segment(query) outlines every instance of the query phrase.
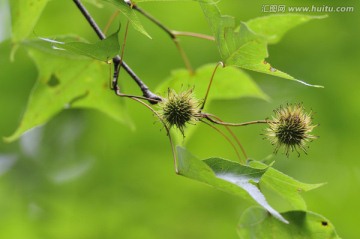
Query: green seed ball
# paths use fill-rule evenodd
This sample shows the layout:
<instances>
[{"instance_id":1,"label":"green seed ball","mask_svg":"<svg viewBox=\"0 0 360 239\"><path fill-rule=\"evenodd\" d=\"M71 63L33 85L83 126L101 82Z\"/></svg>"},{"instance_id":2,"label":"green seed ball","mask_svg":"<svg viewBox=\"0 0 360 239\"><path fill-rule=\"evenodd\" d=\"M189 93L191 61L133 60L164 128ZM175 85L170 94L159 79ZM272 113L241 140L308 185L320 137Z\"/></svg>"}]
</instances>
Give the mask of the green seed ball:
<instances>
[{"instance_id":1,"label":"green seed ball","mask_svg":"<svg viewBox=\"0 0 360 239\"><path fill-rule=\"evenodd\" d=\"M170 128L174 126L177 127L184 135L184 129L187 123L193 123L198 121L198 114L200 111L199 106L199 102L194 96L192 90L185 91L178 94L173 90L169 90L168 97L163 100L159 105L161 107L160 114L163 118L165 122L168 126Z\"/></svg>"},{"instance_id":2,"label":"green seed ball","mask_svg":"<svg viewBox=\"0 0 360 239\"><path fill-rule=\"evenodd\" d=\"M312 130L317 126L312 124L311 112L307 114L302 104L297 104L293 105L288 105L285 107L280 106L279 108L274 111L275 115L273 116L273 120L268 122L268 126L269 126L266 130L266 136L275 147L275 153L277 153L280 148L284 148L284 152L288 157L290 152L295 151L300 155L299 149L300 150L307 154L306 146L308 142L312 140L318 138L311 134Z\"/></svg>"}]
</instances>

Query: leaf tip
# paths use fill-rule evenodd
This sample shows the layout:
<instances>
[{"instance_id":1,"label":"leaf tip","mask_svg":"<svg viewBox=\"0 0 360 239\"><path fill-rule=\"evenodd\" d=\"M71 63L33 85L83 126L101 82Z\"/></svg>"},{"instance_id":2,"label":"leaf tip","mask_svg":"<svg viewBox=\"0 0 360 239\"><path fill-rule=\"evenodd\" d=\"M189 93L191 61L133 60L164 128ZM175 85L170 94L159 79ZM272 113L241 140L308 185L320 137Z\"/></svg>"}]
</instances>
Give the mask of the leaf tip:
<instances>
[{"instance_id":1,"label":"leaf tip","mask_svg":"<svg viewBox=\"0 0 360 239\"><path fill-rule=\"evenodd\" d=\"M323 183L319 183L314 185L314 189L317 188L321 187L327 184L327 182L321 182Z\"/></svg>"},{"instance_id":2,"label":"leaf tip","mask_svg":"<svg viewBox=\"0 0 360 239\"><path fill-rule=\"evenodd\" d=\"M324 88L324 86L320 85L316 85L310 84L306 82L301 80L296 79L294 80L304 85L316 88Z\"/></svg>"},{"instance_id":3,"label":"leaf tip","mask_svg":"<svg viewBox=\"0 0 360 239\"><path fill-rule=\"evenodd\" d=\"M269 213L275 218L281 222L285 224L289 224L289 221L282 216L281 214L270 207L271 208L266 208L266 209L268 212Z\"/></svg>"}]
</instances>

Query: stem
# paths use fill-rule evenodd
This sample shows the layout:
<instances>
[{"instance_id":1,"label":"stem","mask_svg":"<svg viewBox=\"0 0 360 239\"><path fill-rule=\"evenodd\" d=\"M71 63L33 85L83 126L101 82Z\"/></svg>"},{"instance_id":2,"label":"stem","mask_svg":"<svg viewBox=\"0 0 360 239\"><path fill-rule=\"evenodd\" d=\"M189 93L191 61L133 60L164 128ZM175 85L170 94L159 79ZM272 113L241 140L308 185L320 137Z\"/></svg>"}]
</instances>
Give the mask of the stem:
<instances>
[{"instance_id":1,"label":"stem","mask_svg":"<svg viewBox=\"0 0 360 239\"><path fill-rule=\"evenodd\" d=\"M213 80L214 77L217 69L219 66L220 64L223 68L224 67L224 63L220 61L221 62L218 62L213 72L209 83L208 86L205 96L204 100L200 109L202 110L204 107L209 93Z\"/></svg>"},{"instance_id":2,"label":"stem","mask_svg":"<svg viewBox=\"0 0 360 239\"><path fill-rule=\"evenodd\" d=\"M103 31L104 34L106 34L112 23L119 14L121 12L118 10L116 10L112 15L108 21Z\"/></svg>"},{"instance_id":3,"label":"stem","mask_svg":"<svg viewBox=\"0 0 360 239\"><path fill-rule=\"evenodd\" d=\"M179 174L177 159L174 146L170 132L169 128L167 126L159 114L150 106L138 99L138 97L136 98L129 96L132 99L142 104L152 111L159 119L161 121L167 132L167 134L169 138L170 143L173 157L174 161L174 166L176 174Z\"/></svg>"},{"instance_id":4,"label":"stem","mask_svg":"<svg viewBox=\"0 0 360 239\"><path fill-rule=\"evenodd\" d=\"M205 114L204 112L203 117L213 123L226 126L245 126L255 124L260 124L272 122L268 120L258 120L246 122L240 123L232 123L220 121L212 118L212 117L217 118L216 116L209 114Z\"/></svg>"},{"instance_id":5,"label":"stem","mask_svg":"<svg viewBox=\"0 0 360 239\"><path fill-rule=\"evenodd\" d=\"M106 36L103 34L101 30L98 26L95 21L91 16L90 14L84 6L80 1L81 0L73 0L76 5L91 26L94 30L98 36L101 40L105 39Z\"/></svg>"},{"instance_id":6,"label":"stem","mask_svg":"<svg viewBox=\"0 0 360 239\"><path fill-rule=\"evenodd\" d=\"M190 74L194 74L194 71L188 58L185 52L181 46L180 45L177 39L175 37L173 40L183 60L186 67L190 73Z\"/></svg>"},{"instance_id":7,"label":"stem","mask_svg":"<svg viewBox=\"0 0 360 239\"><path fill-rule=\"evenodd\" d=\"M231 135L236 142L239 147L241 150L243 154L246 159L248 158L245 150L243 146L238 138L235 134L230 128L229 126L225 125L223 125L226 129ZM217 119L218 121L223 122L220 118L214 115L210 115L213 117Z\"/></svg>"},{"instance_id":8,"label":"stem","mask_svg":"<svg viewBox=\"0 0 360 239\"><path fill-rule=\"evenodd\" d=\"M175 34L168 28L164 25L158 20L148 13L136 5L132 3L131 7L135 10L136 10L151 21L152 22L168 34L171 39L172 39L180 53L181 56L184 62L186 67L191 74L194 72L189 60L185 52L177 40L176 34Z\"/></svg>"},{"instance_id":9,"label":"stem","mask_svg":"<svg viewBox=\"0 0 360 239\"><path fill-rule=\"evenodd\" d=\"M231 141L229 137L217 128L214 126L205 121L201 120L203 121L200 121L214 129L215 130L225 138L231 145L236 153L237 156L240 162L242 163L242 160L238 151L236 148L236 147L232 141Z\"/></svg>"},{"instance_id":10,"label":"stem","mask_svg":"<svg viewBox=\"0 0 360 239\"><path fill-rule=\"evenodd\" d=\"M152 104L155 102L161 101L161 97L158 96L150 91L148 87L141 80L124 61L122 61L120 56L118 55L113 58L114 68L114 74L113 79L117 80L119 75L118 72L119 66L123 67L127 73L128 73L137 84L140 88L143 93L143 96L152 100L148 102ZM84 6L80 1L81 0L73 0L74 2L81 12L93 29L98 36L101 40L105 39L106 37L99 27L98 26L95 21L91 16L90 14Z\"/></svg>"},{"instance_id":11,"label":"stem","mask_svg":"<svg viewBox=\"0 0 360 239\"><path fill-rule=\"evenodd\" d=\"M132 9L136 10L155 24L168 34L170 38L174 39L177 37L172 33L173 32L169 29L158 20L148 13L142 9L137 6L138 5L133 4L132 7Z\"/></svg>"},{"instance_id":12,"label":"stem","mask_svg":"<svg viewBox=\"0 0 360 239\"><path fill-rule=\"evenodd\" d=\"M124 37L122 48L121 54L120 61L119 65L121 65L123 61L124 57L125 46L126 44L127 35L128 31L129 22L128 20L126 25ZM120 93L120 89L118 85L118 77L114 78L113 77L112 85L112 89L116 92L114 93L118 94ZM120 72L120 67L118 67L114 72L116 71L117 72L117 76L119 76Z\"/></svg>"},{"instance_id":13,"label":"stem","mask_svg":"<svg viewBox=\"0 0 360 239\"><path fill-rule=\"evenodd\" d=\"M238 138L235 134L230 128L229 126L224 126L226 129L231 135L236 142L239 147L241 150L246 160L247 159L248 159L246 152L243 146Z\"/></svg>"},{"instance_id":14,"label":"stem","mask_svg":"<svg viewBox=\"0 0 360 239\"><path fill-rule=\"evenodd\" d=\"M176 36L187 36L203 39L213 41L215 41L215 38L212 36L207 35L199 33L188 32L176 31L172 31L172 34Z\"/></svg>"},{"instance_id":15,"label":"stem","mask_svg":"<svg viewBox=\"0 0 360 239\"><path fill-rule=\"evenodd\" d=\"M134 99L134 98L137 99L145 100L150 101L154 101L155 104L161 102L160 100L156 101L155 99L151 99L146 97L133 95L129 94L125 94L118 92L117 95L121 97L126 97Z\"/></svg>"}]
</instances>

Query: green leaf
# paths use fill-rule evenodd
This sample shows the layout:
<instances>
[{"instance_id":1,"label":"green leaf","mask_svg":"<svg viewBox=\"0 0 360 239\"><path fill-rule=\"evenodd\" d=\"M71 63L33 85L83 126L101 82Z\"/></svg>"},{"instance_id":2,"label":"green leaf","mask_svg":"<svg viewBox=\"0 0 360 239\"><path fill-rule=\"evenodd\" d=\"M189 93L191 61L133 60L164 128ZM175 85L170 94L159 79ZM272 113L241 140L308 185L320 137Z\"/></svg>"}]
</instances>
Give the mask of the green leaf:
<instances>
[{"instance_id":1,"label":"green leaf","mask_svg":"<svg viewBox=\"0 0 360 239\"><path fill-rule=\"evenodd\" d=\"M113 5L123 14L127 17L133 27L138 31L151 39L151 37L144 28L139 19L135 11L128 6L123 0L100 0L106 2L107 2Z\"/></svg>"},{"instance_id":2,"label":"green leaf","mask_svg":"<svg viewBox=\"0 0 360 239\"><path fill-rule=\"evenodd\" d=\"M314 19L321 19L327 16L314 16L299 14L277 14L275 15L270 15L252 19L247 22L248 27L255 32L260 35L265 36L268 43L273 44L278 43L286 32L297 26L307 22Z\"/></svg>"},{"instance_id":3,"label":"green leaf","mask_svg":"<svg viewBox=\"0 0 360 239\"><path fill-rule=\"evenodd\" d=\"M260 169L267 169L266 173L261 177L260 184L261 188L266 187L279 196L291 206L293 210L305 210L307 209L305 201L302 197L300 193L312 190L318 188L324 184L308 184L300 182L289 176L269 166L258 161L253 160L248 162L249 166Z\"/></svg>"},{"instance_id":4,"label":"green leaf","mask_svg":"<svg viewBox=\"0 0 360 239\"><path fill-rule=\"evenodd\" d=\"M251 78L251 77L241 70L233 67L228 67L224 68L218 67L208 96L208 103L213 100L220 99L235 99L243 97L253 97L268 100L267 96L256 84ZM156 92L157 92L163 95L167 93L168 89L175 89L177 92L186 90L188 88L193 88L197 98L204 98L204 97L216 64L208 64L199 68L193 73L189 73L189 71L185 69L176 70L172 71L170 77L164 81L161 85L157 87Z\"/></svg>"},{"instance_id":5,"label":"green leaf","mask_svg":"<svg viewBox=\"0 0 360 239\"><path fill-rule=\"evenodd\" d=\"M29 36L33 31L33 29L39 18L48 1L48 0L13 0L9 2L11 7L12 25L12 40L16 43L20 42Z\"/></svg>"},{"instance_id":6,"label":"green leaf","mask_svg":"<svg viewBox=\"0 0 360 239\"><path fill-rule=\"evenodd\" d=\"M204 160L199 160L183 148L177 146L178 160L178 171L180 175L205 183L223 191L236 195L253 202L257 203L267 210L272 215L283 223L287 223L287 220L282 217L278 212L269 205L264 196L258 188L257 185L261 177L266 171L266 169L257 169L234 162L219 158L211 158Z\"/></svg>"},{"instance_id":7,"label":"green leaf","mask_svg":"<svg viewBox=\"0 0 360 239\"><path fill-rule=\"evenodd\" d=\"M74 59L88 59L90 58L86 57L76 54L74 54L68 51L64 50L60 50L55 47L54 46L54 41L49 39L45 40L44 41L44 37L42 40L38 39L25 40L20 44L23 46L31 48L35 50L35 49L44 53L49 54L49 57L64 57ZM73 35L64 35L56 37L57 41L62 41L66 42L75 41L84 41L86 40L80 38L80 37Z\"/></svg>"},{"instance_id":8,"label":"green leaf","mask_svg":"<svg viewBox=\"0 0 360 239\"><path fill-rule=\"evenodd\" d=\"M76 41L78 42L62 42L49 39L45 38L39 38L52 44L52 47L60 51L65 50L75 54L84 56L101 61L107 62L120 53L120 46L118 36L119 30L103 40L100 40L92 44Z\"/></svg>"},{"instance_id":9,"label":"green leaf","mask_svg":"<svg viewBox=\"0 0 360 239\"><path fill-rule=\"evenodd\" d=\"M257 238L266 239L341 239L337 234L333 225L329 220L318 214L306 211L291 211L280 214L289 221L289 224L282 223L270 216L267 211L259 207L251 207L245 211L241 217L238 227L238 234L241 239Z\"/></svg>"},{"instance_id":10,"label":"green leaf","mask_svg":"<svg viewBox=\"0 0 360 239\"><path fill-rule=\"evenodd\" d=\"M209 1L210 3L200 3L200 4L212 30L223 62L227 65L231 65L246 69L271 75L291 80L294 80L309 86L318 87L322 86L312 85L296 79L288 74L281 71L275 68L265 60L269 56L267 48L268 38L265 36L258 34L249 28L247 24L242 21L237 28L234 17L228 16L221 15L221 14L217 6ZM285 31L285 26L283 31L277 31L283 34ZM296 20L292 23L295 24Z\"/></svg>"},{"instance_id":11,"label":"green leaf","mask_svg":"<svg viewBox=\"0 0 360 239\"><path fill-rule=\"evenodd\" d=\"M125 110L124 99L115 96L109 89L108 83L109 75L108 66L103 63L91 60L78 60L65 57L56 57L45 52L39 51L33 48L28 50L38 69L39 75L36 83L29 98L26 110L19 126L13 134L5 139L8 142L16 140L26 131L34 127L44 124L57 114L63 110L71 108L87 108L96 109L108 115L121 123L129 125L131 122Z\"/></svg>"}]
</instances>

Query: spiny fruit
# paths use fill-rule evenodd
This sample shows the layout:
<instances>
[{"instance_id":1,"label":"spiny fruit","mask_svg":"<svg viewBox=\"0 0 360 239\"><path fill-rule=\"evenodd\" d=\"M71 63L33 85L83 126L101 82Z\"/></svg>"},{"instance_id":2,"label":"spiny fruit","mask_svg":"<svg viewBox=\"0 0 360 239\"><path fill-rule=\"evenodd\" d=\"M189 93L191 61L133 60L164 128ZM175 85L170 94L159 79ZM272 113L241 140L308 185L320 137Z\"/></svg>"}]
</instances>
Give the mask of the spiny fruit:
<instances>
[{"instance_id":1,"label":"spiny fruit","mask_svg":"<svg viewBox=\"0 0 360 239\"><path fill-rule=\"evenodd\" d=\"M266 130L266 136L275 147L275 153L277 153L280 148L284 146L284 152L288 157L290 151L293 152L294 150L300 155L299 148L306 153L306 144L310 141L317 138L317 137L311 134L312 130L318 125L312 125L312 112L306 113L303 105L300 103L293 105L289 104L285 107L281 106L278 109L274 110L275 115L273 116L273 120L268 122L268 126L269 126Z\"/></svg>"},{"instance_id":2,"label":"spiny fruit","mask_svg":"<svg viewBox=\"0 0 360 239\"><path fill-rule=\"evenodd\" d=\"M184 129L187 123L193 123L197 122L200 118L200 101L194 97L192 89L182 92L178 94L173 89L169 89L167 98L163 99L163 101L159 103L160 109L160 114L169 128L176 126L181 132L184 136Z\"/></svg>"}]
</instances>

